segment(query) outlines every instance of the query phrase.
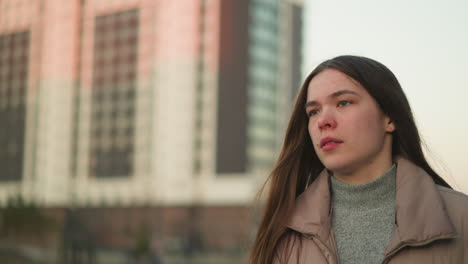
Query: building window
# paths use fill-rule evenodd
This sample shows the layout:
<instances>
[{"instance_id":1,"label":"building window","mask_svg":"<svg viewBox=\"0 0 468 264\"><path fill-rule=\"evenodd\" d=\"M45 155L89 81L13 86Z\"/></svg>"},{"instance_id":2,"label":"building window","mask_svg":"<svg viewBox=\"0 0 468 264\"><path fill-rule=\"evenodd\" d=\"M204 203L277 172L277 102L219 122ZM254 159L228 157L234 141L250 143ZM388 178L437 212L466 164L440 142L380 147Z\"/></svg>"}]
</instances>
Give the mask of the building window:
<instances>
[{"instance_id":1,"label":"building window","mask_svg":"<svg viewBox=\"0 0 468 264\"><path fill-rule=\"evenodd\" d=\"M29 32L20 32L10 34L0 35L0 122L1 126L0 131L0 167L2 171L0 174L0 180L6 181L15 180L21 180L23 171L23 166L26 112L26 100L30 41Z\"/></svg>"},{"instance_id":2,"label":"building window","mask_svg":"<svg viewBox=\"0 0 468 264\"><path fill-rule=\"evenodd\" d=\"M100 177L115 177L132 175L134 167L134 147L135 115L136 82L137 62L138 34L139 25L138 10L133 9L127 11L99 16L95 20L93 75L91 109L90 153L89 172L91 176Z\"/></svg>"}]
</instances>

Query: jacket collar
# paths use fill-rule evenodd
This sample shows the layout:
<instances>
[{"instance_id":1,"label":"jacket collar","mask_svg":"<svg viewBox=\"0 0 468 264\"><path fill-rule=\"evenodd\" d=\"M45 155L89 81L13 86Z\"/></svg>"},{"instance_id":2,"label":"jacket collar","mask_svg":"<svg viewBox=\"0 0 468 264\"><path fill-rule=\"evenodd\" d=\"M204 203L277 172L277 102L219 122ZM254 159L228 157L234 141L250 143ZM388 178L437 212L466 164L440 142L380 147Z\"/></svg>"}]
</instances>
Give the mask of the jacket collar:
<instances>
[{"instance_id":1,"label":"jacket collar","mask_svg":"<svg viewBox=\"0 0 468 264\"><path fill-rule=\"evenodd\" d=\"M306 191L299 196L296 200L294 211L289 221L288 227L301 233L317 236L323 241L327 240L331 226L331 205L330 178L326 169L325 168L306 190Z\"/></svg>"},{"instance_id":2,"label":"jacket collar","mask_svg":"<svg viewBox=\"0 0 468 264\"><path fill-rule=\"evenodd\" d=\"M407 245L421 245L429 243L435 240L447 238L456 236L456 231L447 213L444 203L436 185L428 174L421 168L406 159L400 158L397 161L396 188L395 229L392 239L386 249L385 255L389 254L401 247Z\"/></svg>"},{"instance_id":3,"label":"jacket collar","mask_svg":"<svg viewBox=\"0 0 468 264\"><path fill-rule=\"evenodd\" d=\"M415 245L428 243L434 240L455 236L455 230L446 212L445 206L435 184L430 176L423 170L404 158L397 158L396 185L396 191L395 226L393 237L386 249L385 255L389 254L403 246L411 244ZM331 211L330 178L326 170L323 170L313 183L297 198L294 211L288 223L288 227L299 232L317 237L322 241L328 241L331 228Z\"/></svg>"}]
</instances>

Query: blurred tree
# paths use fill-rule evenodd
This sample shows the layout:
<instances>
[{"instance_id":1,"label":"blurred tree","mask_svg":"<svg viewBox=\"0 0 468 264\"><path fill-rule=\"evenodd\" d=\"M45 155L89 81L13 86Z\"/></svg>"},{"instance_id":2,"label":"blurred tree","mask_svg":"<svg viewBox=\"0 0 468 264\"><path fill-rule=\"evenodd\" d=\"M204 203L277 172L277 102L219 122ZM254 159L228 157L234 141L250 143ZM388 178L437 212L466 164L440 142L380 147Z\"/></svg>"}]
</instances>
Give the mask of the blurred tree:
<instances>
[{"instance_id":1,"label":"blurred tree","mask_svg":"<svg viewBox=\"0 0 468 264\"><path fill-rule=\"evenodd\" d=\"M0 232L3 237L8 237L20 235L35 234L41 233L47 230L52 225L53 221L44 215L37 204L32 201L27 201L19 194L8 198L5 208L0 209Z\"/></svg>"}]
</instances>

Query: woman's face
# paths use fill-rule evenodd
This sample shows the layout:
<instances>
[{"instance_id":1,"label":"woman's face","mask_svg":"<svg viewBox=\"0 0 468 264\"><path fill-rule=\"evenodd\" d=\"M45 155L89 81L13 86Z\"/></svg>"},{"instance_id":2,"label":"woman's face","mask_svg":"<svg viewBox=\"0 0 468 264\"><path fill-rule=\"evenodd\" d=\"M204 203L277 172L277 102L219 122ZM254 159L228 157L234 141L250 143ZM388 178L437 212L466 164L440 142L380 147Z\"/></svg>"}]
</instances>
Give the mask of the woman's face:
<instances>
[{"instance_id":1,"label":"woman's face","mask_svg":"<svg viewBox=\"0 0 468 264\"><path fill-rule=\"evenodd\" d=\"M351 175L365 172L365 174L381 172L383 166L384 173L391 160L392 132L395 128L393 123L380 109L377 103L359 83L343 73L333 69L327 69L315 76L308 85L307 95L306 112L309 118L308 129L316 154L327 169L333 171L335 175Z\"/></svg>"}]
</instances>

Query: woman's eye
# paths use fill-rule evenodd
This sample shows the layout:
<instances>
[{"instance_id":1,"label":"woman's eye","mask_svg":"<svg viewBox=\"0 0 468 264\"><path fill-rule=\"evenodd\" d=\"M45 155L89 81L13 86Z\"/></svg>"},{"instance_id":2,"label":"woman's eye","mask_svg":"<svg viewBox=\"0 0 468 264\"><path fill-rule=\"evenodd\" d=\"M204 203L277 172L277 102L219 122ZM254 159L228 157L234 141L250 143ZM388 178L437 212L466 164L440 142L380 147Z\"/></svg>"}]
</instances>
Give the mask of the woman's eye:
<instances>
[{"instance_id":1,"label":"woman's eye","mask_svg":"<svg viewBox=\"0 0 468 264\"><path fill-rule=\"evenodd\" d=\"M319 111L317 110L312 110L308 112L308 116L310 117L315 115L318 114Z\"/></svg>"},{"instance_id":2,"label":"woman's eye","mask_svg":"<svg viewBox=\"0 0 468 264\"><path fill-rule=\"evenodd\" d=\"M339 107L343 107L348 105L352 103L349 101L340 101L338 104Z\"/></svg>"}]
</instances>

